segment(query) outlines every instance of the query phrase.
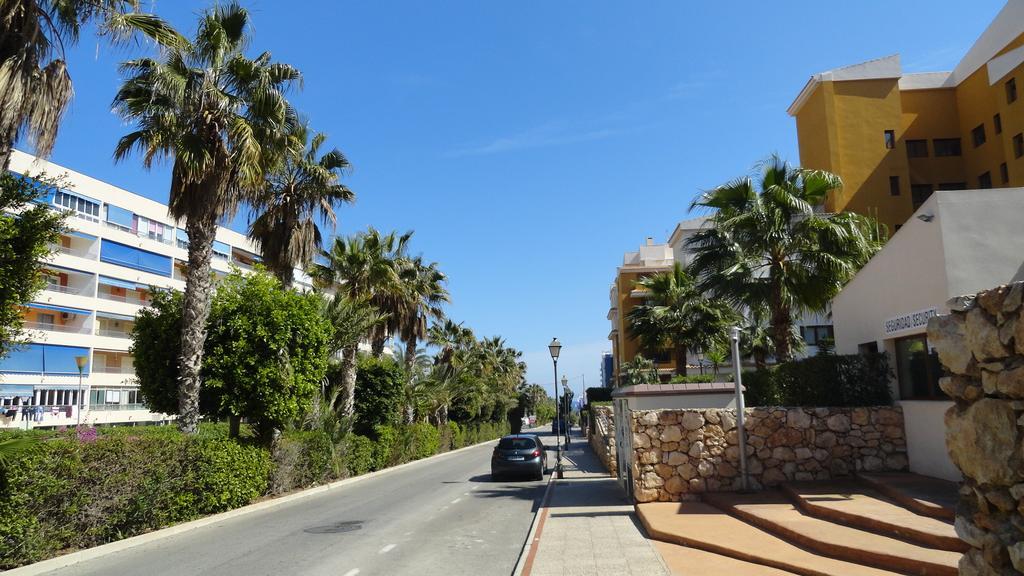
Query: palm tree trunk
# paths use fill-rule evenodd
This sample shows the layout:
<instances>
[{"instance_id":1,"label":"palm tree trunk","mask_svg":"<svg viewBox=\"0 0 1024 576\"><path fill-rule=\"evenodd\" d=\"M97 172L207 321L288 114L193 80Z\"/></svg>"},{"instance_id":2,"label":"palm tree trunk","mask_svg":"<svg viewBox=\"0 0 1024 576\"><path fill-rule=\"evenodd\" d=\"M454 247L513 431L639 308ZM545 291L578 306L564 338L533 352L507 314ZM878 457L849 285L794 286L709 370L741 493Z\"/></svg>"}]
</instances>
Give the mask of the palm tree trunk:
<instances>
[{"instance_id":1,"label":"palm tree trunk","mask_svg":"<svg viewBox=\"0 0 1024 576\"><path fill-rule=\"evenodd\" d=\"M292 287L294 279L294 268L288 265L281 265L276 271L276 275L282 284L283 287L287 289Z\"/></svg>"},{"instance_id":2,"label":"palm tree trunk","mask_svg":"<svg viewBox=\"0 0 1024 576\"><path fill-rule=\"evenodd\" d=\"M342 403L340 412L343 417L351 417L354 413L354 398L355 386L357 375L357 347L353 346L345 349L342 353L341 366L341 389L342 387L341 399Z\"/></svg>"},{"instance_id":3,"label":"palm tree trunk","mask_svg":"<svg viewBox=\"0 0 1024 576\"><path fill-rule=\"evenodd\" d=\"M415 364L417 351L417 338L414 336L410 336L406 342L406 346L404 359L405 365L406 373L410 378L413 373L413 369Z\"/></svg>"},{"instance_id":4,"label":"palm tree trunk","mask_svg":"<svg viewBox=\"0 0 1024 576\"><path fill-rule=\"evenodd\" d=\"M792 352L790 338L792 319L790 310L783 301L781 281L773 275L771 282L769 306L771 311L771 329L776 358L779 363L792 361Z\"/></svg>"},{"instance_id":5,"label":"palm tree trunk","mask_svg":"<svg viewBox=\"0 0 1024 576\"><path fill-rule=\"evenodd\" d=\"M13 128L10 133L4 134L0 134L0 170L5 171L9 169L10 158L11 158L15 136Z\"/></svg>"},{"instance_id":6,"label":"palm tree trunk","mask_svg":"<svg viewBox=\"0 0 1024 576\"><path fill-rule=\"evenodd\" d=\"M678 344L674 345L674 352L675 374L681 376L687 376L687 346Z\"/></svg>"},{"instance_id":7,"label":"palm tree trunk","mask_svg":"<svg viewBox=\"0 0 1024 576\"><path fill-rule=\"evenodd\" d=\"M382 357L387 338L387 333L383 330L379 330L375 332L371 342L371 352L375 358L380 358Z\"/></svg>"},{"instance_id":8,"label":"palm tree trunk","mask_svg":"<svg viewBox=\"0 0 1024 576\"><path fill-rule=\"evenodd\" d=\"M189 237L188 266L184 299L179 381L179 427L183 433L192 434L197 433L200 416L199 408L200 374L206 332L206 323L210 313L213 282L211 271L212 245L216 230L216 221L213 217L188 219L186 229Z\"/></svg>"}]
</instances>

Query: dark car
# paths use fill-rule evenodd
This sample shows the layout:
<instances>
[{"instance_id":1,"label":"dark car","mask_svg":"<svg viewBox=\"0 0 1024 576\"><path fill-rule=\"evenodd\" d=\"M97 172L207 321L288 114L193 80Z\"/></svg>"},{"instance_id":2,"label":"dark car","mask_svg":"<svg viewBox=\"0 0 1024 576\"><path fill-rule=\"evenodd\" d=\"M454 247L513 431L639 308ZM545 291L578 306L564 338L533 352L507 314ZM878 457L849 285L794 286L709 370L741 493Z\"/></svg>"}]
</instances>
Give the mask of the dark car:
<instances>
[{"instance_id":1,"label":"dark car","mask_svg":"<svg viewBox=\"0 0 1024 576\"><path fill-rule=\"evenodd\" d=\"M491 476L493 480L505 476L526 476L537 480L541 480L547 467L547 459L545 447L538 436L533 434L517 434L503 437L499 441L493 452L491 460Z\"/></svg>"}]
</instances>

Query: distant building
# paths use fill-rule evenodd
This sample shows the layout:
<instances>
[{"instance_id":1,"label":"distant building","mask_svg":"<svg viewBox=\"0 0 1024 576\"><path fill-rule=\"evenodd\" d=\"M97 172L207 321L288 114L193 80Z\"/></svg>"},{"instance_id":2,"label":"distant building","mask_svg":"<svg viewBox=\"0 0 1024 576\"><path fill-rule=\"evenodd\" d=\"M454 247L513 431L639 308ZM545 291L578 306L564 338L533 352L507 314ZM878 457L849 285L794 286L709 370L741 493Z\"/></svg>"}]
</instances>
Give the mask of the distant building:
<instances>
[{"instance_id":1,"label":"distant building","mask_svg":"<svg viewBox=\"0 0 1024 576\"><path fill-rule=\"evenodd\" d=\"M605 352L602 354L601 365L601 382L603 387L608 388L613 387L614 361L613 356L611 352Z\"/></svg>"},{"instance_id":2,"label":"distant building","mask_svg":"<svg viewBox=\"0 0 1024 576\"><path fill-rule=\"evenodd\" d=\"M876 217L894 234L934 191L1024 186L1024 0L1010 0L951 72L903 73L898 54L813 74L787 111L796 119L801 165L806 168L825 169L842 177L843 190L829 196L823 209L828 212L851 211Z\"/></svg>"},{"instance_id":3,"label":"distant building","mask_svg":"<svg viewBox=\"0 0 1024 576\"><path fill-rule=\"evenodd\" d=\"M47 427L73 425L78 421L78 406L83 406L81 422L89 424L132 424L165 421L168 416L149 412L139 393L131 347L131 333L137 313L151 302L152 290L184 290L188 240L182 223L172 220L165 205L15 150L9 166L14 173L34 175L40 173L65 180L64 187L37 201L68 215L66 228L44 266L45 287L22 308L28 344L0 360L0 427ZM234 269L251 270L260 260L257 249L244 234L219 226L213 246L212 270L216 278L222 278ZM79 380L76 356L88 359L82 373L82 398L78 398ZM296 286L311 288L311 280L303 271L296 270Z\"/></svg>"}]
</instances>

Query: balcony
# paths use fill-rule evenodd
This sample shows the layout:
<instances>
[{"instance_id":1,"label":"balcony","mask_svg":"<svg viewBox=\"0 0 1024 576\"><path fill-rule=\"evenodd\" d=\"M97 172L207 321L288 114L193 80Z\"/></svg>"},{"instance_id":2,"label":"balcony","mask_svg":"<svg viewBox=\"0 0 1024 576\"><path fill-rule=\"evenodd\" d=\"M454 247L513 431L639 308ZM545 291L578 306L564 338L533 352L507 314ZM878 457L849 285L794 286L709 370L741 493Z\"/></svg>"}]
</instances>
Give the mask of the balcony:
<instances>
[{"instance_id":1,"label":"balcony","mask_svg":"<svg viewBox=\"0 0 1024 576\"><path fill-rule=\"evenodd\" d=\"M78 248L67 246L56 245L50 247L56 252L81 258L94 260L96 255L86 248Z\"/></svg>"},{"instance_id":2,"label":"balcony","mask_svg":"<svg viewBox=\"0 0 1024 576\"><path fill-rule=\"evenodd\" d=\"M89 334L89 327L83 324L61 324L45 322L25 321L22 326L28 330L38 330L50 332L85 334Z\"/></svg>"},{"instance_id":3,"label":"balcony","mask_svg":"<svg viewBox=\"0 0 1024 576\"><path fill-rule=\"evenodd\" d=\"M101 290L97 294L98 298L106 300L144 306L149 305L150 301L149 297L138 295L137 293L127 292L123 295L115 294Z\"/></svg>"},{"instance_id":4,"label":"balcony","mask_svg":"<svg viewBox=\"0 0 1024 576\"><path fill-rule=\"evenodd\" d=\"M130 331L114 328L97 328L94 333L94 334L98 336L118 338L126 339L130 339L131 335Z\"/></svg>"}]
</instances>

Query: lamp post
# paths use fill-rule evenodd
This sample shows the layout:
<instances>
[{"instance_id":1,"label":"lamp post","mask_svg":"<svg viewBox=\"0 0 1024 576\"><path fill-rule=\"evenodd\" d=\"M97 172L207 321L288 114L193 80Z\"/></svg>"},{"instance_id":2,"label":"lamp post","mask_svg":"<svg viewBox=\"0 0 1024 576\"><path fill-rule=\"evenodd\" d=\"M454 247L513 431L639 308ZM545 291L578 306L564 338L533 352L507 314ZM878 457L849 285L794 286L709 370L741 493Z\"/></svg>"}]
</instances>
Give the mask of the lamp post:
<instances>
[{"instance_id":1,"label":"lamp post","mask_svg":"<svg viewBox=\"0 0 1024 576\"><path fill-rule=\"evenodd\" d=\"M563 427L562 431L565 436L565 444L567 450L570 443L570 437L569 428L571 425L569 421L570 408L568 398L568 378L563 374L561 381L563 398L559 400L559 407L561 407L562 400L565 400Z\"/></svg>"},{"instance_id":2,"label":"lamp post","mask_svg":"<svg viewBox=\"0 0 1024 576\"><path fill-rule=\"evenodd\" d=\"M560 353L561 345L557 338L553 338L549 346L549 351L553 361L554 373L554 397L556 404L556 423L560 418L560 412L558 390L557 361ZM563 478L563 471L561 457L561 433L556 434L556 473L558 478Z\"/></svg>"},{"instance_id":3,"label":"lamp post","mask_svg":"<svg viewBox=\"0 0 1024 576\"><path fill-rule=\"evenodd\" d=\"M750 488L746 453L745 414L745 406L742 388L742 372L740 350L740 328L734 326L731 330L731 348L734 377L736 408L737 440L739 451L742 489L747 492Z\"/></svg>"},{"instance_id":4,"label":"lamp post","mask_svg":"<svg viewBox=\"0 0 1024 576\"><path fill-rule=\"evenodd\" d=\"M79 374L79 381L78 392L76 402L76 428L81 426L81 414L83 406L83 372L88 363L88 357L83 355L84 356L76 356L75 359Z\"/></svg>"}]
</instances>

